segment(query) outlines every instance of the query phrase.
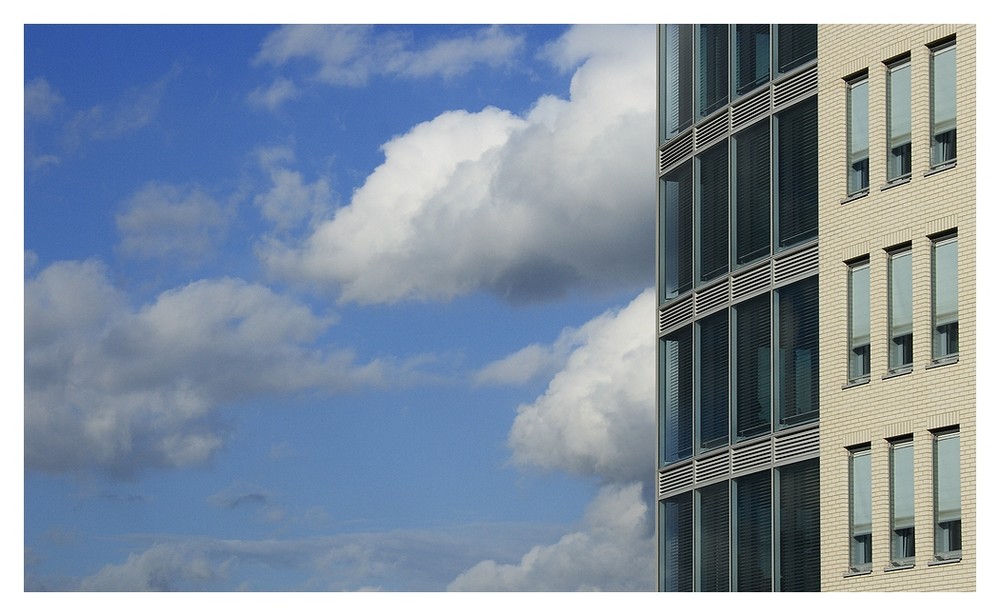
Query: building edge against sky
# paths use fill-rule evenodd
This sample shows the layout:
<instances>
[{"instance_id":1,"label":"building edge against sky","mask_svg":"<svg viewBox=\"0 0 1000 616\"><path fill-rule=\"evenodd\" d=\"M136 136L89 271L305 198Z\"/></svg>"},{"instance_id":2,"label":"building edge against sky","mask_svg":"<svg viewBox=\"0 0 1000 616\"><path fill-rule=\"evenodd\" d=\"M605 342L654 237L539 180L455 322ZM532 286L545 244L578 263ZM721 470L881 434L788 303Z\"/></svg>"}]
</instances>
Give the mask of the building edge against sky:
<instances>
[{"instance_id":1,"label":"building edge against sky","mask_svg":"<svg viewBox=\"0 0 1000 616\"><path fill-rule=\"evenodd\" d=\"M657 502L658 586L659 590L975 590L975 147L975 27L969 26L661 25L658 30L657 414L658 436Z\"/></svg>"}]
</instances>

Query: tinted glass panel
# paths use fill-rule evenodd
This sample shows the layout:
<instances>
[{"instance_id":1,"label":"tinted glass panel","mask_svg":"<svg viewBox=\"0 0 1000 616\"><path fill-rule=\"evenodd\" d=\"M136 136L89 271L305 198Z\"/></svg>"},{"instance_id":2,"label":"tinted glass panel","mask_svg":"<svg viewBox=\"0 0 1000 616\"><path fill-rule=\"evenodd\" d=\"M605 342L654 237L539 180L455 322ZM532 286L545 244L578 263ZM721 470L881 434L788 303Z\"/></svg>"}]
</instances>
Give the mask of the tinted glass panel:
<instances>
[{"instance_id":1,"label":"tinted glass panel","mask_svg":"<svg viewBox=\"0 0 1000 616\"><path fill-rule=\"evenodd\" d=\"M668 334L660 340L660 365L661 369L660 400L661 417L660 430L661 463L666 464L691 457L693 441L692 431L693 415L692 397L693 385L693 363L691 326L687 326Z\"/></svg>"},{"instance_id":2,"label":"tinted glass panel","mask_svg":"<svg viewBox=\"0 0 1000 616\"><path fill-rule=\"evenodd\" d=\"M704 592L729 591L729 483L724 481L697 491L699 503L698 520L699 518L697 543L698 549L698 590Z\"/></svg>"},{"instance_id":3,"label":"tinted glass panel","mask_svg":"<svg viewBox=\"0 0 1000 616\"><path fill-rule=\"evenodd\" d=\"M664 178L661 182L660 250L661 301L672 298L692 288L693 268L693 199L692 162L687 162Z\"/></svg>"},{"instance_id":4,"label":"tinted glass panel","mask_svg":"<svg viewBox=\"0 0 1000 616\"><path fill-rule=\"evenodd\" d=\"M664 141L692 125L693 96L693 25L661 25L662 56L660 67L661 72L660 77L660 140Z\"/></svg>"},{"instance_id":5,"label":"tinted glass panel","mask_svg":"<svg viewBox=\"0 0 1000 616\"><path fill-rule=\"evenodd\" d=\"M724 142L698 157L699 181L699 242L700 270L699 281L706 282L728 272L728 200L729 196L728 183L728 144Z\"/></svg>"},{"instance_id":6,"label":"tinted glass panel","mask_svg":"<svg viewBox=\"0 0 1000 616\"><path fill-rule=\"evenodd\" d=\"M778 247L785 247L817 237L818 224L818 166L817 113L816 96L778 114L776 118L778 178Z\"/></svg>"},{"instance_id":7,"label":"tinted glass panel","mask_svg":"<svg viewBox=\"0 0 1000 616\"><path fill-rule=\"evenodd\" d=\"M703 451L726 445L728 441L728 351L729 344L728 331L728 311L723 310L699 321L699 397L698 450Z\"/></svg>"},{"instance_id":8,"label":"tinted glass panel","mask_svg":"<svg viewBox=\"0 0 1000 616\"><path fill-rule=\"evenodd\" d=\"M735 259L737 265L749 263L768 255L770 251L771 188L770 126L768 121L764 120L734 136L735 151L735 189L734 193Z\"/></svg>"},{"instance_id":9,"label":"tinted glass panel","mask_svg":"<svg viewBox=\"0 0 1000 616\"><path fill-rule=\"evenodd\" d=\"M778 73L785 73L816 58L817 54L817 26L813 24L791 24L777 26L777 63Z\"/></svg>"},{"instance_id":10,"label":"tinted glass panel","mask_svg":"<svg viewBox=\"0 0 1000 616\"><path fill-rule=\"evenodd\" d=\"M699 32L697 70L698 96L698 116L704 117L726 105L728 98L728 69L729 63L728 40L728 25L699 25Z\"/></svg>"},{"instance_id":11,"label":"tinted glass panel","mask_svg":"<svg viewBox=\"0 0 1000 616\"><path fill-rule=\"evenodd\" d=\"M776 391L779 428L817 419L819 414L819 360L818 278L814 276L802 281L776 290L778 314L778 347L776 353Z\"/></svg>"},{"instance_id":12,"label":"tinted glass panel","mask_svg":"<svg viewBox=\"0 0 1000 616\"><path fill-rule=\"evenodd\" d=\"M693 516L692 493L688 492L662 501L660 523L661 521L661 574L660 585L662 591L689 592L693 590Z\"/></svg>"},{"instance_id":13,"label":"tinted glass panel","mask_svg":"<svg viewBox=\"0 0 1000 616\"><path fill-rule=\"evenodd\" d=\"M741 440L769 432L771 428L771 366L770 294L763 294L755 298L739 304L734 307L735 331L735 361L736 381L734 394L736 422L735 440Z\"/></svg>"},{"instance_id":14,"label":"tinted glass panel","mask_svg":"<svg viewBox=\"0 0 1000 616\"><path fill-rule=\"evenodd\" d=\"M744 94L768 82L770 75L770 28L768 24L742 24L735 26L736 46L735 54L736 90L736 96Z\"/></svg>"},{"instance_id":15,"label":"tinted glass panel","mask_svg":"<svg viewBox=\"0 0 1000 616\"><path fill-rule=\"evenodd\" d=\"M819 503L820 487L818 458L778 468L776 472L778 477L778 578L777 589L783 591L816 592L820 590L820 544Z\"/></svg>"},{"instance_id":16,"label":"tinted glass panel","mask_svg":"<svg viewBox=\"0 0 1000 616\"><path fill-rule=\"evenodd\" d=\"M736 544L736 591L748 591L767 592L771 590L771 486L770 471L763 471L735 479L736 502L735 506L736 518L735 538Z\"/></svg>"}]
</instances>

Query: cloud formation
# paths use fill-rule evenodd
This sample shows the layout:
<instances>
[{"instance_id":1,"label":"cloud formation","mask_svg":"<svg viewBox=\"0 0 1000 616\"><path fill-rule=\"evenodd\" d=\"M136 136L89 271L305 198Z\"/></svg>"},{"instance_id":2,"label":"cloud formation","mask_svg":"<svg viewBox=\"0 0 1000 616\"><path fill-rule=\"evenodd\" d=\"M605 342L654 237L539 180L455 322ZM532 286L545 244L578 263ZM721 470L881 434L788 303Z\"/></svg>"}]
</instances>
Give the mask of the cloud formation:
<instances>
[{"instance_id":1,"label":"cloud formation","mask_svg":"<svg viewBox=\"0 0 1000 616\"><path fill-rule=\"evenodd\" d=\"M654 28L625 26L608 28L575 27L545 50L545 56L561 68L576 66L567 100L545 95L523 117L491 106L478 112L448 111L384 144L385 159L333 218L317 224L309 237L299 243L272 238L260 248L260 256L273 275L338 292L342 300L364 303L394 302L411 299L442 300L484 290L515 302L557 298L574 289L605 291L649 284L654 234L653 186L648 177L655 102Z\"/></svg>"},{"instance_id":2,"label":"cloud formation","mask_svg":"<svg viewBox=\"0 0 1000 616\"><path fill-rule=\"evenodd\" d=\"M25 469L58 472L93 469L127 477L143 467L182 467L203 463L221 446L228 430L219 411L225 404L261 394L319 389L336 392L361 383L382 382L382 366L377 362L359 367L347 351L314 349L309 345L332 324L330 318L314 314L308 307L261 286L234 279L202 280L164 292L153 302L133 311L125 294L113 286L102 263L91 261L55 263L25 282Z\"/></svg>"}]
</instances>

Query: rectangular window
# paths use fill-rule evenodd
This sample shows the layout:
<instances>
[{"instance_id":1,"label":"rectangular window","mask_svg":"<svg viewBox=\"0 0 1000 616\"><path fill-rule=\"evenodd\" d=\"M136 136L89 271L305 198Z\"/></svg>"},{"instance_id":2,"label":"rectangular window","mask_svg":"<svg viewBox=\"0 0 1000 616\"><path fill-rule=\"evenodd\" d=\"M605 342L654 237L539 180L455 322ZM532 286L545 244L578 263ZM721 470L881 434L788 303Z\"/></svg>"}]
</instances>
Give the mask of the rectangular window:
<instances>
[{"instance_id":1,"label":"rectangular window","mask_svg":"<svg viewBox=\"0 0 1000 616\"><path fill-rule=\"evenodd\" d=\"M659 342L660 381L660 462L664 465L691 457L693 442L693 359L691 325L666 334Z\"/></svg>"},{"instance_id":2,"label":"rectangular window","mask_svg":"<svg viewBox=\"0 0 1000 616\"><path fill-rule=\"evenodd\" d=\"M946 164L956 159L957 155L956 128L957 124L956 69L956 48L953 40L947 44L932 50L932 69L931 80L933 92L932 101L932 140L931 167Z\"/></svg>"},{"instance_id":3,"label":"rectangular window","mask_svg":"<svg viewBox=\"0 0 1000 616\"><path fill-rule=\"evenodd\" d=\"M777 26L777 41L776 45L777 69L777 74L783 74L809 62L817 57L817 24L784 24Z\"/></svg>"},{"instance_id":4,"label":"rectangular window","mask_svg":"<svg viewBox=\"0 0 1000 616\"><path fill-rule=\"evenodd\" d=\"M734 306L735 372L734 409L735 421L735 440L742 440L771 432L771 393L770 389L771 375L771 302L769 294L763 294Z\"/></svg>"},{"instance_id":5,"label":"rectangular window","mask_svg":"<svg viewBox=\"0 0 1000 616\"><path fill-rule=\"evenodd\" d=\"M660 554L661 563L660 572L660 589L666 592L693 592L693 515L692 492L687 492L661 501L660 517L661 531Z\"/></svg>"},{"instance_id":6,"label":"rectangular window","mask_svg":"<svg viewBox=\"0 0 1000 616\"><path fill-rule=\"evenodd\" d=\"M735 26L735 97L741 96L768 82L770 75L770 26L766 24L740 24Z\"/></svg>"},{"instance_id":7,"label":"rectangular window","mask_svg":"<svg viewBox=\"0 0 1000 616\"><path fill-rule=\"evenodd\" d=\"M693 113L693 25L660 25L660 33L662 45L659 92L660 98L660 139L661 143L691 126Z\"/></svg>"},{"instance_id":8,"label":"rectangular window","mask_svg":"<svg viewBox=\"0 0 1000 616\"><path fill-rule=\"evenodd\" d=\"M770 255L771 183L770 122L765 119L734 135L734 192L733 222L735 235L734 244L734 257L737 267Z\"/></svg>"},{"instance_id":9,"label":"rectangular window","mask_svg":"<svg viewBox=\"0 0 1000 616\"><path fill-rule=\"evenodd\" d=\"M776 549L776 590L787 592L818 592L820 588L820 483L818 458L776 468L776 503L778 510L775 530L778 542Z\"/></svg>"},{"instance_id":10,"label":"rectangular window","mask_svg":"<svg viewBox=\"0 0 1000 616\"><path fill-rule=\"evenodd\" d=\"M958 241L955 235L934 241L932 256L933 356L936 359L957 354L959 350L959 321L957 281L958 273L958 255L957 251Z\"/></svg>"},{"instance_id":11,"label":"rectangular window","mask_svg":"<svg viewBox=\"0 0 1000 616\"><path fill-rule=\"evenodd\" d=\"M771 471L762 471L740 477L735 480L735 530L736 590L740 592L768 592L772 590L771 543Z\"/></svg>"},{"instance_id":12,"label":"rectangular window","mask_svg":"<svg viewBox=\"0 0 1000 616\"><path fill-rule=\"evenodd\" d=\"M889 131L888 140L888 180L891 181L909 176L911 172L911 67L908 55L905 59L892 63L888 68L888 118L887 122Z\"/></svg>"},{"instance_id":13,"label":"rectangular window","mask_svg":"<svg viewBox=\"0 0 1000 616\"><path fill-rule=\"evenodd\" d=\"M722 310L698 321L698 399L697 434L698 452L705 451L726 445L728 441L728 400L729 388L728 353L729 345L728 310Z\"/></svg>"},{"instance_id":14,"label":"rectangular window","mask_svg":"<svg viewBox=\"0 0 1000 616\"><path fill-rule=\"evenodd\" d=\"M869 263L866 259L850 266L849 275L849 294L850 298L849 327L850 350L849 357L849 380L855 381L869 377L870 371L870 273Z\"/></svg>"},{"instance_id":15,"label":"rectangular window","mask_svg":"<svg viewBox=\"0 0 1000 616\"><path fill-rule=\"evenodd\" d=\"M697 562L697 589L702 592L725 592L729 590L729 482L723 481L695 491L698 505L696 546Z\"/></svg>"},{"instance_id":16,"label":"rectangular window","mask_svg":"<svg viewBox=\"0 0 1000 616\"><path fill-rule=\"evenodd\" d=\"M777 175L777 247L781 249L815 238L818 230L818 158L817 97L813 97L775 115L775 132Z\"/></svg>"},{"instance_id":17,"label":"rectangular window","mask_svg":"<svg viewBox=\"0 0 1000 616\"><path fill-rule=\"evenodd\" d=\"M913 348L912 323L912 254L909 248L890 253L889 258L889 334L889 371L897 370L912 365Z\"/></svg>"},{"instance_id":18,"label":"rectangular window","mask_svg":"<svg viewBox=\"0 0 1000 616\"><path fill-rule=\"evenodd\" d=\"M693 248L694 242L693 219L693 188L692 163L688 161L661 179L659 232L660 238L659 270L661 302L676 297L692 288L693 274Z\"/></svg>"},{"instance_id":19,"label":"rectangular window","mask_svg":"<svg viewBox=\"0 0 1000 616\"><path fill-rule=\"evenodd\" d=\"M819 327L818 304L818 278L814 276L802 281L776 289L777 333L777 347L775 355L775 393L778 427L783 428L819 419Z\"/></svg>"},{"instance_id":20,"label":"rectangular window","mask_svg":"<svg viewBox=\"0 0 1000 616\"><path fill-rule=\"evenodd\" d=\"M896 565L912 563L915 555L914 530L914 460L912 439L890 443L891 517L891 562Z\"/></svg>"},{"instance_id":21,"label":"rectangular window","mask_svg":"<svg viewBox=\"0 0 1000 616\"><path fill-rule=\"evenodd\" d=\"M870 569L872 561L872 519L871 476L871 451L869 446L850 451L850 526L851 530L850 553L850 568L857 571Z\"/></svg>"},{"instance_id":22,"label":"rectangular window","mask_svg":"<svg viewBox=\"0 0 1000 616\"><path fill-rule=\"evenodd\" d=\"M934 497L935 519L935 556L940 559L960 557L961 553L961 503L960 480L960 436L958 431L935 434L934 449Z\"/></svg>"},{"instance_id":23,"label":"rectangular window","mask_svg":"<svg viewBox=\"0 0 1000 616\"><path fill-rule=\"evenodd\" d=\"M722 142L697 157L698 184L697 205L698 224L697 237L699 282L706 282L725 274L728 270L729 259L728 252L729 235L728 226L729 213L728 152L728 142Z\"/></svg>"},{"instance_id":24,"label":"rectangular window","mask_svg":"<svg viewBox=\"0 0 1000 616\"><path fill-rule=\"evenodd\" d=\"M868 80L866 71L864 76L851 80L848 85L848 195L859 194L869 188L869 125L868 102Z\"/></svg>"},{"instance_id":25,"label":"rectangular window","mask_svg":"<svg viewBox=\"0 0 1000 616\"><path fill-rule=\"evenodd\" d=\"M698 25L697 92L697 101L698 117L702 118L725 106L729 98L728 90L729 78L729 25Z\"/></svg>"}]
</instances>

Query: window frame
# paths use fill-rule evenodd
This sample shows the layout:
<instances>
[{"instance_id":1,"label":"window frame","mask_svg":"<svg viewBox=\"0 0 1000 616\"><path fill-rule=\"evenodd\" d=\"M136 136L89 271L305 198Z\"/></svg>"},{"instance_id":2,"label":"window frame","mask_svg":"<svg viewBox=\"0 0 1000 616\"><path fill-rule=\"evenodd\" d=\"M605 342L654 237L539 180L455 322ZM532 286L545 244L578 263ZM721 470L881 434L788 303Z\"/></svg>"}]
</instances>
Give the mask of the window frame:
<instances>
[{"instance_id":1,"label":"window frame","mask_svg":"<svg viewBox=\"0 0 1000 616\"><path fill-rule=\"evenodd\" d=\"M960 321L958 279L958 231L951 231L931 238L931 307L932 365L956 361L960 351ZM942 282L947 282L949 278L941 276L939 254L942 247L951 245L955 246L954 267L951 278L954 289L954 297L947 297L949 306L954 305L954 319L941 319L950 316L951 312L941 312L941 292Z\"/></svg>"},{"instance_id":2,"label":"window frame","mask_svg":"<svg viewBox=\"0 0 1000 616\"><path fill-rule=\"evenodd\" d=\"M960 560L962 555L961 508L961 435L958 426L933 432L933 464L934 538L934 562ZM941 499L942 485L945 473L954 483L954 490L958 492L954 495L949 492L949 497L953 497L957 502L957 518L951 516L950 510L948 519L942 520L943 510ZM953 454L949 449L949 469L942 471L941 443L956 440ZM942 527L943 522L950 525L946 528ZM948 547L943 547L946 542ZM957 521L957 525L952 524Z\"/></svg>"},{"instance_id":3,"label":"window frame","mask_svg":"<svg viewBox=\"0 0 1000 616\"><path fill-rule=\"evenodd\" d=\"M848 263L848 382L852 384L868 382L871 374L871 272L869 256ZM856 295L859 291L860 275L863 271L864 275L863 283L865 293L864 332L863 336L855 330L860 321ZM854 343L859 339L866 339L868 343L858 345Z\"/></svg>"},{"instance_id":4,"label":"window frame","mask_svg":"<svg viewBox=\"0 0 1000 616\"><path fill-rule=\"evenodd\" d=\"M945 168L955 165L957 161L957 48L955 36L946 40L928 46L930 53L930 83L931 87L930 98L930 166L931 170ZM939 91L938 86L943 80L936 79L939 71L937 59L945 54L952 54L950 81L947 82L950 87L950 92ZM943 96L948 96L948 101L954 112L954 117L939 119L938 114L939 102L943 101ZM939 137L950 135L950 143L939 141ZM943 149L947 149L951 155L945 157L940 154Z\"/></svg>"},{"instance_id":5,"label":"window frame","mask_svg":"<svg viewBox=\"0 0 1000 616\"><path fill-rule=\"evenodd\" d=\"M872 571L872 532L873 528L872 509L872 459L870 442L849 449L848 498L849 542L848 559L850 572L855 573ZM867 515L867 526L857 521L860 512ZM865 484L859 485L859 472L865 472ZM862 489L866 486L867 490Z\"/></svg>"},{"instance_id":6,"label":"window frame","mask_svg":"<svg viewBox=\"0 0 1000 616\"><path fill-rule=\"evenodd\" d=\"M889 185L906 181L912 176L912 103L912 66L910 53L885 62L886 72L886 129L887 133L886 150L887 161L886 176ZM899 100L904 84L895 80L894 76L902 73L906 72L906 97L905 110L900 106L896 111L905 112L905 128L900 120L899 133L894 128L894 119L898 118L900 114L893 114L894 100Z\"/></svg>"},{"instance_id":7,"label":"window frame","mask_svg":"<svg viewBox=\"0 0 1000 616\"><path fill-rule=\"evenodd\" d=\"M888 375L911 372L913 363L913 265L912 260L913 254L911 244L907 244L886 250L887 258L887 315ZM898 267L897 262L905 257L908 261L908 275L905 279L909 293L907 298L909 313L907 317L908 333L901 329L897 330L896 323L902 315L897 315L897 309L904 306L897 306L895 293L896 287L903 279L897 279L896 274ZM895 358L900 355L899 361ZM897 338L903 339L897 342Z\"/></svg>"},{"instance_id":8,"label":"window frame","mask_svg":"<svg viewBox=\"0 0 1000 616\"><path fill-rule=\"evenodd\" d=\"M912 435L889 441L890 519L890 561L893 567L913 566L915 558L915 473L914 444ZM897 514L901 508L909 517L901 517ZM902 454L908 450L908 460ZM896 471L902 465L902 474Z\"/></svg>"},{"instance_id":9,"label":"window frame","mask_svg":"<svg viewBox=\"0 0 1000 616\"><path fill-rule=\"evenodd\" d=\"M870 147L869 84L869 77L867 69L862 72L845 79L847 91L847 194L849 198L867 194L870 186ZM855 134L855 122L863 119L863 148L858 148L859 144L855 144L855 137L861 136ZM856 94L863 87L863 99L864 107L862 116L857 106L860 101ZM855 178L860 178L855 186ZM863 152L863 157L856 155Z\"/></svg>"}]
</instances>

